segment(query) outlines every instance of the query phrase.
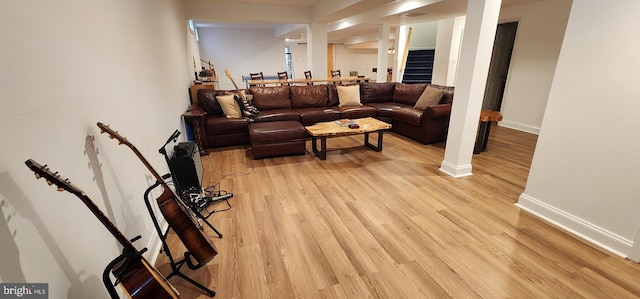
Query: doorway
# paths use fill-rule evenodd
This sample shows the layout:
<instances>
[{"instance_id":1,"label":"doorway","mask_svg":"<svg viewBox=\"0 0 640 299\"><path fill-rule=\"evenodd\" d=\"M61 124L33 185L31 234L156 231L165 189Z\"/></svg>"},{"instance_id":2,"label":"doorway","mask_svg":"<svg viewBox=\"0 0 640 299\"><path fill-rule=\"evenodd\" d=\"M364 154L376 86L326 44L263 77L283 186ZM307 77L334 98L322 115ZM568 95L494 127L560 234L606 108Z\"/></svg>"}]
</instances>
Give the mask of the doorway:
<instances>
[{"instance_id":1,"label":"doorway","mask_svg":"<svg viewBox=\"0 0 640 299\"><path fill-rule=\"evenodd\" d=\"M512 22L510 23L498 24L488 74L482 108L496 111L500 111L503 97L506 86L507 77L513 49L514 45L518 22Z\"/></svg>"}]
</instances>

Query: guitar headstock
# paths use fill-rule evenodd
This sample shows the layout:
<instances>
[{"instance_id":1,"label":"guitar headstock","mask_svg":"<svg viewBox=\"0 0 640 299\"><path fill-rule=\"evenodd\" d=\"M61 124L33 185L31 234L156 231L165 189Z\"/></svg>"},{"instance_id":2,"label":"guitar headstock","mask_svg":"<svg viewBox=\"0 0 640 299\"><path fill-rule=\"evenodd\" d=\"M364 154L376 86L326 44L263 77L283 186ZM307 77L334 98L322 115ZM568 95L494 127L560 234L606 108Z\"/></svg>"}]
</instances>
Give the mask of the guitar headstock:
<instances>
[{"instance_id":1,"label":"guitar headstock","mask_svg":"<svg viewBox=\"0 0 640 299\"><path fill-rule=\"evenodd\" d=\"M131 147L132 146L130 142L124 137L120 135L117 131L112 130L109 126L104 124L98 121L97 126L101 129L101 133L106 133L108 134L110 139L117 139L119 142L119 144L124 144Z\"/></svg>"},{"instance_id":2,"label":"guitar headstock","mask_svg":"<svg viewBox=\"0 0 640 299\"><path fill-rule=\"evenodd\" d=\"M56 185L59 191L67 191L74 194L78 195L83 194L83 191L78 188L71 183L68 179L64 179L56 172L51 172L47 166L48 165L41 165L37 162L31 159L24 162L35 174L37 179L44 178L49 185Z\"/></svg>"},{"instance_id":3,"label":"guitar headstock","mask_svg":"<svg viewBox=\"0 0 640 299\"><path fill-rule=\"evenodd\" d=\"M225 73L227 77L227 78L232 79L232 76L229 70L227 69L225 69Z\"/></svg>"}]
</instances>

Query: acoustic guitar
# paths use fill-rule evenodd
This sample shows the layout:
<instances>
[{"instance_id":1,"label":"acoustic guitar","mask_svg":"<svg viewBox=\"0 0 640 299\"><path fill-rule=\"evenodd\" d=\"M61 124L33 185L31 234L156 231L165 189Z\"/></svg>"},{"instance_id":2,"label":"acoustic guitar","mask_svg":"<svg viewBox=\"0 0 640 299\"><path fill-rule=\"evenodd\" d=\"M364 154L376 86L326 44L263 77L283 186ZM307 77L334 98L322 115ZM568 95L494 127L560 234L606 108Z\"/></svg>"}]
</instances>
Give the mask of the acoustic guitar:
<instances>
[{"instance_id":1,"label":"acoustic guitar","mask_svg":"<svg viewBox=\"0 0 640 299\"><path fill-rule=\"evenodd\" d=\"M179 197L174 190L170 188L164 180L155 170L134 145L125 138L105 124L98 122L97 126L101 129L101 133L107 133L111 139L119 140L119 144L123 144L130 148L163 188L163 192L156 200L162 214L167 221L171 229L173 229L188 251L195 259L199 264L194 268L197 268L212 260L217 253L216 249L209 239L205 235L203 231L203 227L194 214Z\"/></svg>"},{"instance_id":2,"label":"acoustic guitar","mask_svg":"<svg viewBox=\"0 0 640 299\"><path fill-rule=\"evenodd\" d=\"M123 251L127 258L113 269L112 272L128 296L132 298L179 298L179 294L171 284L151 265L141 255L143 251L137 251L132 244L104 214L82 190L75 186L67 179L62 179L57 172L53 173L46 166L43 166L31 159L24 162L36 174L36 178L45 178L49 185L56 185L59 191L67 191L75 195L83 201L84 203L103 224L123 247Z\"/></svg>"}]
</instances>

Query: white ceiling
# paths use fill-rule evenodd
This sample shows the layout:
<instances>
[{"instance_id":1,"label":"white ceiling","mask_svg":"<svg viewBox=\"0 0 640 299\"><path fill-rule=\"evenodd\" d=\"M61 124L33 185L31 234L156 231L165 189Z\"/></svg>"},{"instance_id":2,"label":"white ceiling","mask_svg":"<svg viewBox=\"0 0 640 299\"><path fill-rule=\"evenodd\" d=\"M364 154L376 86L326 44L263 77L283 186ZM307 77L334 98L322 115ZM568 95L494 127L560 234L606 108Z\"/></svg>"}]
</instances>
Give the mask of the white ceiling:
<instances>
[{"instance_id":1,"label":"white ceiling","mask_svg":"<svg viewBox=\"0 0 640 299\"><path fill-rule=\"evenodd\" d=\"M396 26L427 22L464 15L466 12L467 0L183 0L186 17L194 20L198 28L256 28L273 30L275 37L305 40L306 26L301 25L315 22L328 24L328 41L335 43L355 43L377 40L378 29L380 24L390 24L393 32ZM502 0L502 7L506 7L545 0Z\"/></svg>"}]
</instances>

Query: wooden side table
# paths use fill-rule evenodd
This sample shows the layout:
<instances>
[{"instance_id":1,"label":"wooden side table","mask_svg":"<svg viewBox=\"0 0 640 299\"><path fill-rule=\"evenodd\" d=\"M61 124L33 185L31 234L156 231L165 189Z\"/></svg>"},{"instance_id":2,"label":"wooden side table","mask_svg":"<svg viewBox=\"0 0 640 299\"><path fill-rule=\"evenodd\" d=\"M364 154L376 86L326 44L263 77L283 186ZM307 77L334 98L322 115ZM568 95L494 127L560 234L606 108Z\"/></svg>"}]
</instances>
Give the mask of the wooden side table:
<instances>
[{"instance_id":1,"label":"wooden side table","mask_svg":"<svg viewBox=\"0 0 640 299\"><path fill-rule=\"evenodd\" d=\"M199 150L201 156L207 154L207 152L204 148L201 138L202 130L204 126L203 121L205 114L191 111L186 112L181 115L191 124L193 130L194 138L198 146Z\"/></svg>"},{"instance_id":2,"label":"wooden side table","mask_svg":"<svg viewBox=\"0 0 640 299\"><path fill-rule=\"evenodd\" d=\"M502 114L498 111L494 111L483 109L480 115L478 132L474 149L474 154L478 154L483 151L487 151L487 145L491 127L492 122L502 121Z\"/></svg>"}]
</instances>

